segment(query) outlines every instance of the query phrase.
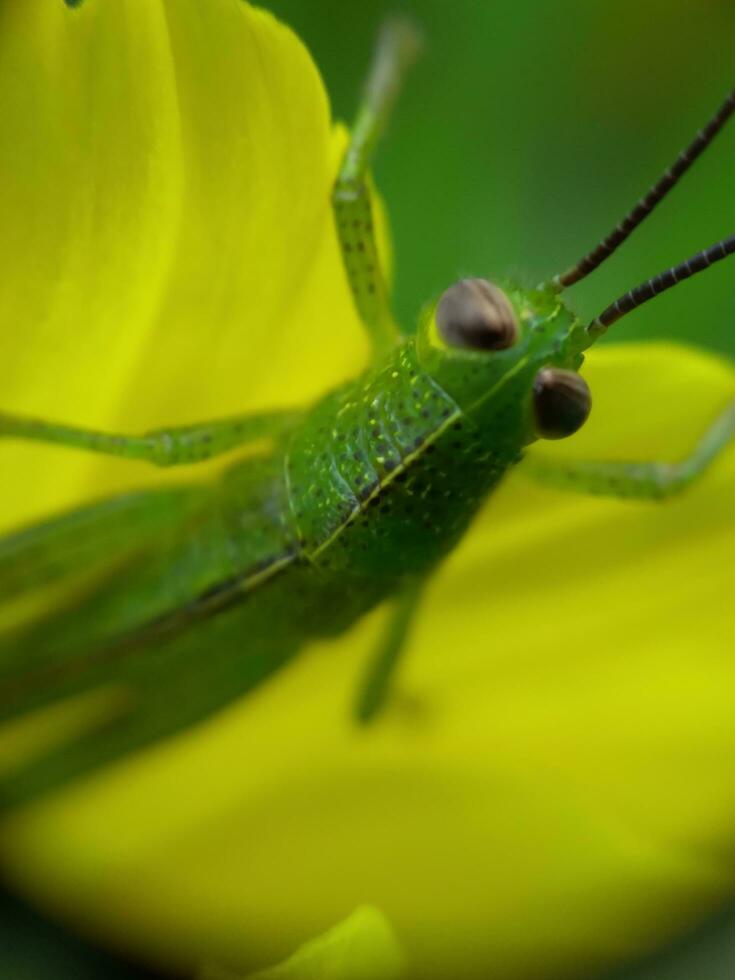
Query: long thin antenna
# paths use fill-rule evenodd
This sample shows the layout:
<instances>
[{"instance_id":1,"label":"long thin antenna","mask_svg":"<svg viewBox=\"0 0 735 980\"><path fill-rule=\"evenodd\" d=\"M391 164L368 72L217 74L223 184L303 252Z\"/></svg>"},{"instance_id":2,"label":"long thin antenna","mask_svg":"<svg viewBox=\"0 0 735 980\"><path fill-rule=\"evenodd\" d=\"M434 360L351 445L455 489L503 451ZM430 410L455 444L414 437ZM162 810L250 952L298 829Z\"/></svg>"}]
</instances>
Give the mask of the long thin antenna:
<instances>
[{"instance_id":1,"label":"long thin antenna","mask_svg":"<svg viewBox=\"0 0 735 980\"><path fill-rule=\"evenodd\" d=\"M566 288L580 281L592 272L618 248L667 195L713 140L735 111L735 89L733 89L711 119L657 182L606 238L576 264L563 273L554 277L553 282L558 288Z\"/></svg>"},{"instance_id":2,"label":"long thin antenna","mask_svg":"<svg viewBox=\"0 0 735 980\"><path fill-rule=\"evenodd\" d=\"M604 310L587 328L588 333L596 337L602 333L611 325L631 311L688 278L708 268L713 264L735 253L735 234L718 242L688 259L682 263L644 282L622 296Z\"/></svg>"}]
</instances>

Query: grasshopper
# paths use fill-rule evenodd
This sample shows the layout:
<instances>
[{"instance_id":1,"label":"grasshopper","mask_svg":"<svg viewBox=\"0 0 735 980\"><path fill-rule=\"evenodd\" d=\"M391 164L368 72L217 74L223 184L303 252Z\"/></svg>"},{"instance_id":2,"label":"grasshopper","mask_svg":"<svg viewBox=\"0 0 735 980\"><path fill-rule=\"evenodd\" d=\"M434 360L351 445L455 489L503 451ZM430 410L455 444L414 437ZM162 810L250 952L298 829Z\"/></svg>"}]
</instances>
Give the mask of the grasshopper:
<instances>
[{"instance_id":1,"label":"grasshopper","mask_svg":"<svg viewBox=\"0 0 735 980\"><path fill-rule=\"evenodd\" d=\"M354 702L355 721L368 723L380 712L428 579L467 530L479 508L534 440L568 438L585 423L591 408L591 392L579 373L586 351L614 322L662 292L735 252L733 235L627 292L588 324L574 314L561 294L608 258L659 204L735 112L735 90L661 178L605 240L568 270L536 288L475 278L457 281L424 311L416 333L401 333L392 315L375 239L368 185L368 167L405 71L416 53L416 33L405 22L393 21L380 34L366 90L333 191L335 218L352 295L373 349L368 370L304 409L228 418L138 435L104 433L7 414L0 415L0 436L55 444L167 466L190 464L266 441L207 482L114 495L0 539L0 601L4 603L76 581L83 568L87 584L32 624L0 634L0 719L3 723L77 696L109 689L117 694L103 720L19 765L0 782L2 805L18 805L192 725L264 682L313 639L341 634L376 605L391 599L394 610ZM579 492L642 499L670 498L697 480L735 434L735 399L713 422L689 456L678 464L527 461L529 474L543 483Z\"/></svg>"}]
</instances>

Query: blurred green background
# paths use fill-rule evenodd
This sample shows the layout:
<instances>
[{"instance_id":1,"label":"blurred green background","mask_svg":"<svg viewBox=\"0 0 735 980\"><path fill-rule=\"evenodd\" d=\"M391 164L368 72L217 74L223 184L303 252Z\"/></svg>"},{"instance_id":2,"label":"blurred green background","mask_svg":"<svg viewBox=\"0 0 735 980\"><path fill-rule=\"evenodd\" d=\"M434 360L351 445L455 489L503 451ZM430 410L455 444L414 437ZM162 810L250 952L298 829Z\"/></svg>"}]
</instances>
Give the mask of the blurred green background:
<instances>
[{"instance_id":1,"label":"blurred green background","mask_svg":"<svg viewBox=\"0 0 735 980\"><path fill-rule=\"evenodd\" d=\"M568 0L366 0L273 0L264 4L295 28L310 48L325 77L336 116L349 121L354 111L375 33L383 15L397 9L413 14L425 35L425 54L410 78L377 161L376 174L390 211L395 249L395 297L400 321L411 324L423 302L458 276L512 274L532 284L565 268L607 234L714 110L735 79L735 4L730 0L624 0L590 3ZM625 289L735 230L735 125L618 255L571 293L576 309L590 319ZM735 265L724 263L649 305L614 328L610 341L673 337L735 355ZM8 899L0 907L0 978L14 980L138 979L150 975L93 952ZM717 980L735 975L735 911L724 916L652 963L633 965L624 980Z\"/></svg>"}]
</instances>

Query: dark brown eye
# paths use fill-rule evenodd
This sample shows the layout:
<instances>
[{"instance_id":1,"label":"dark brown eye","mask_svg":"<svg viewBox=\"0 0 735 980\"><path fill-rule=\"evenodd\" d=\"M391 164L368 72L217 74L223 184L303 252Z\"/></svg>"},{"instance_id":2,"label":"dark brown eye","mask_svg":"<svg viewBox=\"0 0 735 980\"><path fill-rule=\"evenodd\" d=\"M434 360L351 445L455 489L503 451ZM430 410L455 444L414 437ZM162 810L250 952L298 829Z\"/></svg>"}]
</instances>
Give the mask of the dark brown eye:
<instances>
[{"instance_id":1,"label":"dark brown eye","mask_svg":"<svg viewBox=\"0 0 735 980\"><path fill-rule=\"evenodd\" d=\"M480 351L496 351L509 348L516 342L518 335L518 325L514 311L506 295L497 287L484 279L463 279L451 286L443 294L436 309L436 322L439 333L446 343L454 347Z\"/></svg>"},{"instance_id":2,"label":"dark brown eye","mask_svg":"<svg viewBox=\"0 0 735 980\"><path fill-rule=\"evenodd\" d=\"M536 429L539 436L548 439L564 438L577 432L588 418L591 408L591 394L587 384L579 375L574 372L553 368L545 368L536 375L533 387L533 394Z\"/></svg>"}]
</instances>

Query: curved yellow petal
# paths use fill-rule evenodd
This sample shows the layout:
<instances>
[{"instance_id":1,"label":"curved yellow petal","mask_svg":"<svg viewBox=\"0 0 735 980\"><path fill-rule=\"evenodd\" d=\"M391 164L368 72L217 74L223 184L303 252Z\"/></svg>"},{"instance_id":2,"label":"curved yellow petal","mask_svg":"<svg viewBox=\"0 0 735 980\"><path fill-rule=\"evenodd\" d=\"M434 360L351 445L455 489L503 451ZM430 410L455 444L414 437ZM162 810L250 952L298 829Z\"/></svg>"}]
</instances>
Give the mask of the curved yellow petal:
<instances>
[{"instance_id":1,"label":"curved yellow petal","mask_svg":"<svg viewBox=\"0 0 735 980\"><path fill-rule=\"evenodd\" d=\"M3 382L0 408L82 425L131 430L190 421L311 398L360 365L365 349L340 263L329 200L342 136L334 137L322 81L299 39L270 15L237 0L87 0L73 10L60 0L11 0L0 8L0 85L4 95L0 133L0 210L2 214L0 319L3 341ZM76 452L4 444L0 444L0 522L4 528L58 509L95 492L161 479L141 466L90 459Z\"/></svg>"},{"instance_id":2,"label":"curved yellow petal","mask_svg":"<svg viewBox=\"0 0 735 980\"><path fill-rule=\"evenodd\" d=\"M355 684L384 615L378 611L345 637L307 650L280 678L208 724L13 819L4 828L5 864L16 882L63 915L105 935L189 967L203 958L242 963L273 962L362 903L372 901L387 914L407 955L410 977L543 976L614 960L661 940L708 911L734 885L732 812L735 805L735 661L732 656L732 555L735 548L735 451L729 451L689 495L663 505L588 499L535 488L519 473L508 480L437 577L417 627L392 707L371 731L356 730L348 717ZM735 371L714 358L672 347L652 345L602 350L591 358L587 373L597 404L589 428L558 451L586 456L681 455L735 390Z\"/></svg>"}]
</instances>

